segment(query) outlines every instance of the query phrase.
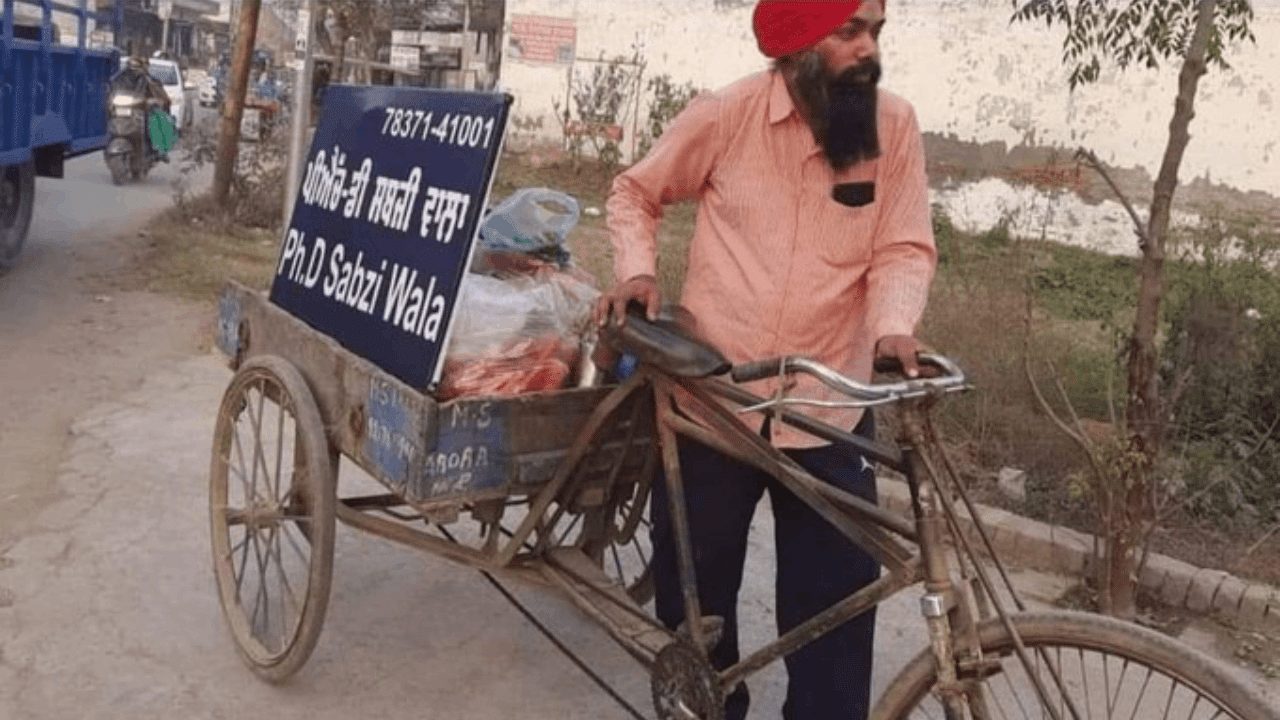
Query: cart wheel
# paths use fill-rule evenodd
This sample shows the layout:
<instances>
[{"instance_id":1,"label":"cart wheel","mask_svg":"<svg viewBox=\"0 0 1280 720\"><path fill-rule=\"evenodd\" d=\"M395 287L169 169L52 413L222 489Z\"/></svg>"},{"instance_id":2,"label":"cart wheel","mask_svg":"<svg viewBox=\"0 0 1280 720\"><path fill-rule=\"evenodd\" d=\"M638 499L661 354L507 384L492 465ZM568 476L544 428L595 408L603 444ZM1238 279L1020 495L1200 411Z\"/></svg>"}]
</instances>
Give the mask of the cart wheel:
<instances>
[{"instance_id":1,"label":"cart wheel","mask_svg":"<svg viewBox=\"0 0 1280 720\"><path fill-rule=\"evenodd\" d=\"M562 517L551 524L559 532L554 544L563 545L568 537L573 537L572 544L598 563L606 575L623 586L634 601L642 605L653 599L654 587L650 569L652 554L649 519L649 495L658 457L653 427L654 413L651 389L643 385L633 390L629 397L603 419L595 433L591 446L578 457L565 460L574 463Z\"/></svg>"},{"instance_id":2,"label":"cart wheel","mask_svg":"<svg viewBox=\"0 0 1280 720\"><path fill-rule=\"evenodd\" d=\"M724 694L720 684L719 675L705 658L686 640L676 639L660 650L651 669L651 691L656 714L659 720L722 720L724 715Z\"/></svg>"},{"instance_id":3,"label":"cart wheel","mask_svg":"<svg viewBox=\"0 0 1280 720\"><path fill-rule=\"evenodd\" d=\"M210 486L210 512L214 572L224 613L241 657L258 676L273 683L286 679L304 664L316 645L326 612L332 577L335 527L336 477L321 417L304 379L292 365L279 357L253 357L236 373L223 397L215 428Z\"/></svg>"},{"instance_id":4,"label":"cart wheel","mask_svg":"<svg viewBox=\"0 0 1280 720\"><path fill-rule=\"evenodd\" d=\"M643 605L654 597L654 584L651 572L652 546L650 541L649 500L650 477L623 487L603 511L589 512L584 519L584 531L578 544L586 554L601 565L606 575L626 588L627 594L637 603Z\"/></svg>"}]
</instances>

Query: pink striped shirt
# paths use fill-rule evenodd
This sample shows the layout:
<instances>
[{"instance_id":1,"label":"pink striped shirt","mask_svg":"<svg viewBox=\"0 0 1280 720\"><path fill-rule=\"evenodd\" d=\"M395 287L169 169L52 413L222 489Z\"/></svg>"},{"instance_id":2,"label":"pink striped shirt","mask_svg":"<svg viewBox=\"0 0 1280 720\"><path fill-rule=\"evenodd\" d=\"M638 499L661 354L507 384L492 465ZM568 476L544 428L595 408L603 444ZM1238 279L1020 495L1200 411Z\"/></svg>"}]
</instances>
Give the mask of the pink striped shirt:
<instances>
[{"instance_id":1,"label":"pink striped shirt","mask_svg":"<svg viewBox=\"0 0 1280 720\"><path fill-rule=\"evenodd\" d=\"M664 204L691 199L700 201L681 302L697 320L699 332L735 363L787 354L805 354L859 380L870 379L875 342L885 335L912 335L924 309L936 261L926 180L923 146L913 109L904 99L882 90L878 99L881 157L836 174L825 159L808 126L796 110L780 72L766 71L742 79L727 88L700 96L672 123L649 155L614 179L607 205L609 230L615 249L615 277L620 281L641 274L656 274L656 233ZM874 181L875 202L856 209L831 199L837 183ZM805 412L846 430L861 418L861 410L809 408ZM775 424L772 442L779 447L813 447L822 441ZM805 377L790 395L827 400L841 399L838 394ZM777 388L774 379L754 383L752 389L765 396Z\"/></svg>"}]
</instances>

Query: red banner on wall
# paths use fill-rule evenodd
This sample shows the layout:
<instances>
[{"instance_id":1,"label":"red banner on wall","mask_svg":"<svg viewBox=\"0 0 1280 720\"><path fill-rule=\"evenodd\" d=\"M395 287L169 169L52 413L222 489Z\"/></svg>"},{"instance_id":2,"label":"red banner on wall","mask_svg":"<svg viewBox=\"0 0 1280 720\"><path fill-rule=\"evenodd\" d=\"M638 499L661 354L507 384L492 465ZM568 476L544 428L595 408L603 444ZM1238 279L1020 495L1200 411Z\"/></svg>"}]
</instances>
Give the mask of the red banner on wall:
<instances>
[{"instance_id":1,"label":"red banner on wall","mask_svg":"<svg viewBox=\"0 0 1280 720\"><path fill-rule=\"evenodd\" d=\"M511 57L528 62L557 63L569 63L573 61L576 44L576 25L574 19L532 15L513 15L508 43Z\"/></svg>"}]
</instances>

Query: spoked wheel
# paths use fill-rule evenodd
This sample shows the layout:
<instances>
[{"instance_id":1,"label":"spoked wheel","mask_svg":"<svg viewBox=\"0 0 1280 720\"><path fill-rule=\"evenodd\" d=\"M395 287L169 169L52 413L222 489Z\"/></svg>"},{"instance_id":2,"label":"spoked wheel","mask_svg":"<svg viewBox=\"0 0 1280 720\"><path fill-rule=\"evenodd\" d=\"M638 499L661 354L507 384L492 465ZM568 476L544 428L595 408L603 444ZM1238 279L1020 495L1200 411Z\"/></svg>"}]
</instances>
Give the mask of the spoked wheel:
<instances>
[{"instance_id":1,"label":"spoked wheel","mask_svg":"<svg viewBox=\"0 0 1280 720\"><path fill-rule=\"evenodd\" d=\"M573 465L563 497L550 512L540 540L542 547L571 545L577 547L600 565L606 575L626 589L629 596L641 605L652 599L654 588L650 572L651 550L648 514L649 493L657 462L652 393L646 386L634 391L603 419L593 436L590 444L579 457L565 459Z\"/></svg>"},{"instance_id":2,"label":"spoked wheel","mask_svg":"<svg viewBox=\"0 0 1280 720\"><path fill-rule=\"evenodd\" d=\"M214 571L222 606L240 655L257 675L273 683L289 677L305 663L318 641L330 593L334 552L336 479L321 417L304 379L292 365L278 357L252 358L237 372L224 395L215 427L210 489L210 509Z\"/></svg>"},{"instance_id":3,"label":"spoked wheel","mask_svg":"<svg viewBox=\"0 0 1280 720\"><path fill-rule=\"evenodd\" d=\"M20 165L0 166L0 271L7 270L14 264L26 238L32 217L35 182L34 162L27 162Z\"/></svg>"},{"instance_id":4,"label":"spoked wheel","mask_svg":"<svg viewBox=\"0 0 1280 720\"><path fill-rule=\"evenodd\" d=\"M1015 653L1014 639L998 618L980 626L980 641L985 657L996 661L983 672L974 673L968 698L969 717L1004 718L1053 718L1050 708L1063 720L1142 720L1174 718L1181 720L1273 720L1279 716L1213 660L1167 637L1135 625L1084 613L1048 613L1011 616L1013 624L1028 652L1034 672L1042 681L1048 693L1043 701ZM916 657L889 686L872 716L873 720L946 717L936 693L937 676L931 650Z\"/></svg>"},{"instance_id":5,"label":"spoked wheel","mask_svg":"<svg viewBox=\"0 0 1280 720\"><path fill-rule=\"evenodd\" d=\"M653 553L650 540L649 499L652 470L645 477L619 488L617 495L603 510L590 512L583 519L584 531L579 540L579 547L602 567L606 575L626 588L627 593L637 604L645 604L654 597L654 586L650 564Z\"/></svg>"}]
</instances>

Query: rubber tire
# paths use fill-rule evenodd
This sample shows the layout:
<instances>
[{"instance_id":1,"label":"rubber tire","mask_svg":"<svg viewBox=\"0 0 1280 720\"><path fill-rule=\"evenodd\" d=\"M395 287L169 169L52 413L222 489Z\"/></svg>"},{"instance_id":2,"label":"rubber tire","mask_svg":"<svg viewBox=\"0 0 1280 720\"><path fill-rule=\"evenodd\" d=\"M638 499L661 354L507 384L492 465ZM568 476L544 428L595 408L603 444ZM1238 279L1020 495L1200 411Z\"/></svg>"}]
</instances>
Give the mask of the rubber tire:
<instances>
[{"instance_id":1,"label":"rubber tire","mask_svg":"<svg viewBox=\"0 0 1280 720\"><path fill-rule=\"evenodd\" d=\"M322 629L331 591L336 520L336 467L317 405L302 375L287 361L274 355L251 358L239 369L225 392L216 421L210 479L210 508L212 559L219 597L240 657L261 678L274 684L285 680L303 666L315 648ZM243 405L247 388L262 380L279 386L285 395L277 402L293 406L296 437L289 510L310 515L309 531L298 526L310 546L307 587L301 614L285 649L273 654L253 639L252 630L236 597L236 575L234 563L228 552L231 546L226 515L219 510L219 501L225 506L229 464L223 456L230 457L234 419ZM300 503L296 478L302 476L310 487Z\"/></svg>"},{"instance_id":2,"label":"rubber tire","mask_svg":"<svg viewBox=\"0 0 1280 720\"><path fill-rule=\"evenodd\" d=\"M33 160L26 163L0 167L0 179L7 183L12 183L17 192L17 197L9 217L0 217L0 271L6 271L13 267L22 248L29 230L33 212L35 188L35 172Z\"/></svg>"},{"instance_id":3,"label":"rubber tire","mask_svg":"<svg viewBox=\"0 0 1280 720\"><path fill-rule=\"evenodd\" d=\"M1225 711L1217 717L1234 717L1240 720L1277 719L1276 711L1268 707L1245 685L1214 660L1179 642L1149 629L1103 616L1079 612L1052 612L1013 615L1013 624L1034 661L1034 648L1077 648L1109 653L1141 668L1153 668L1216 701ZM898 675L884 692L871 715L872 720L897 720L910 717L938 717L942 709L918 715L911 714L921 700L932 692L936 683L936 669L932 650L926 649L912 660ZM1021 666L1015 654L1012 636L998 618L979 625L979 637L985 656L1003 655L1002 666L1012 665L1021 673ZM1096 718L1097 714L1081 710L1082 716ZM1122 707L1117 709L1124 718L1130 716ZM1033 716L1040 717L1033 706L1030 710ZM1062 717L1069 718L1071 712L1065 711Z\"/></svg>"},{"instance_id":4,"label":"rubber tire","mask_svg":"<svg viewBox=\"0 0 1280 720\"><path fill-rule=\"evenodd\" d=\"M117 186L121 186L130 180L132 176L130 168L131 162L130 155L116 155L112 156L107 156L106 163L110 172L113 184Z\"/></svg>"}]
</instances>

